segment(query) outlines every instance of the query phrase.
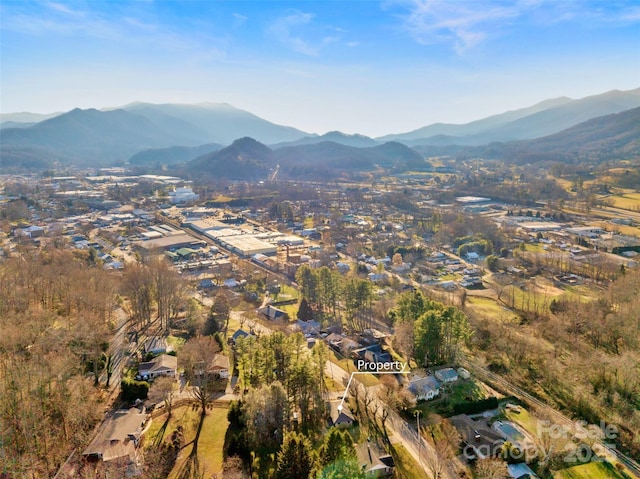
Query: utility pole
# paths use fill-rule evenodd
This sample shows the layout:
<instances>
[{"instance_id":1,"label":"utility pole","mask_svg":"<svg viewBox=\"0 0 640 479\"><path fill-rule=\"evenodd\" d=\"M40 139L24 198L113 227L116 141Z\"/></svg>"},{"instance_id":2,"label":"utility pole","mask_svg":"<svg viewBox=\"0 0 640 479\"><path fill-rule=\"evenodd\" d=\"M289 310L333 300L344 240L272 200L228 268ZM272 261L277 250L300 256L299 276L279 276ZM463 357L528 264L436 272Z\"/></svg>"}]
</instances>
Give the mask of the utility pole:
<instances>
[{"instance_id":1,"label":"utility pole","mask_svg":"<svg viewBox=\"0 0 640 479\"><path fill-rule=\"evenodd\" d=\"M422 466L422 461L421 452L422 444L422 440L420 432L420 428L419 419L421 411L417 409L414 413L415 417L416 415L417 427L418 449L418 457L421 468Z\"/></svg>"}]
</instances>

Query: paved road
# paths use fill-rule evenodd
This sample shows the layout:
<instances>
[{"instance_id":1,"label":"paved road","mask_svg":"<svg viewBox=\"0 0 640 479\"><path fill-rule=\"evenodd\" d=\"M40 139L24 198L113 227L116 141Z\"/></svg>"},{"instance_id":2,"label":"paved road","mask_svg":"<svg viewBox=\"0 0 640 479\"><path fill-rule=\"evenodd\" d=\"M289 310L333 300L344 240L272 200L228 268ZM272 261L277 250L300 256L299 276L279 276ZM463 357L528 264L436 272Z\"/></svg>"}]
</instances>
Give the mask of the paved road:
<instances>
[{"instance_id":1,"label":"paved road","mask_svg":"<svg viewBox=\"0 0 640 479\"><path fill-rule=\"evenodd\" d=\"M117 326L112 337L107 354L111 355L112 359L112 374L110 380L110 390L112 391L119 387L124 367L128 359L129 349L130 345L126 337L126 333L128 328L128 316L122 308L118 308L115 312ZM100 374L100 384L106 384L107 376L106 370Z\"/></svg>"}]
</instances>

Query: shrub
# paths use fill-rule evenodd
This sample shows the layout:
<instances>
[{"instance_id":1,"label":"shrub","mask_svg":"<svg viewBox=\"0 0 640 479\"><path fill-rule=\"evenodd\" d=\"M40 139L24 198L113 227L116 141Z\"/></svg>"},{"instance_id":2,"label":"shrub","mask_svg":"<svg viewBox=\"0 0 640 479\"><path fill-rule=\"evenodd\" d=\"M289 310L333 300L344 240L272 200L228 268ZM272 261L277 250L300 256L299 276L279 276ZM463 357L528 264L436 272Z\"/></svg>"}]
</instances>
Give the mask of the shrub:
<instances>
[{"instance_id":1,"label":"shrub","mask_svg":"<svg viewBox=\"0 0 640 479\"><path fill-rule=\"evenodd\" d=\"M148 396L149 387L149 383L143 381L139 381L128 379L123 379L121 382L121 392L123 401L132 402L138 399L146 399Z\"/></svg>"}]
</instances>

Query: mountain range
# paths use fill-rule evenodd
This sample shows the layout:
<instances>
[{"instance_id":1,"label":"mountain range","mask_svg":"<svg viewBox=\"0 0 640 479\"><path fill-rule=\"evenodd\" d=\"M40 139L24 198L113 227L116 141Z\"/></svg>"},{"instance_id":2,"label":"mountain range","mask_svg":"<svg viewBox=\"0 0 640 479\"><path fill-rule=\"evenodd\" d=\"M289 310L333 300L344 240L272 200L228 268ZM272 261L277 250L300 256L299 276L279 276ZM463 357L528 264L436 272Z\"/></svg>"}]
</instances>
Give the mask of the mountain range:
<instances>
[{"instance_id":1,"label":"mountain range","mask_svg":"<svg viewBox=\"0 0 640 479\"><path fill-rule=\"evenodd\" d=\"M385 136L379 139L400 141L408 145L483 145L498 141L503 142L538 138L553 134L593 118L619 112L640 106L640 88L634 90L626 91L613 90L606 93L575 100L565 97L548 100L529 107L496 115L461 125L437 123L407 133Z\"/></svg>"},{"instance_id":2,"label":"mountain range","mask_svg":"<svg viewBox=\"0 0 640 479\"><path fill-rule=\"evenodd\" d=\"M272 148L247 137L237 140L231 145L219 151L203 155L178 168L177 173L196 179L206 177L251 180L264 179L277 169L284 177L324 180L346 174L350 175L373 171L378 168L393 169L422 168L427 164L421 154L407 146L396 142L390 142L380 145L359 148L330 141Z\"/></svg>"},{"instance_id":3,"label":"mountain range","mask_svg":"<svg viewBox=\"0 0 640 479\"><path fill-rule=\"evenodd\" d=\"M168 171L194 179L211 178L224 178L242 180L252 180L267 179L276 169L283 177L323 180L344 176L358 176L381 168L387 171L423 170L432 168L424 156L442 155L443 151L428 151L444 147L423 146L412 148L398 142L387 142L381 145L358 148L330 141L271 148L251 138L241 138L231 145L218 151L205 154L182 165L176 165ZM539 139L500 143L496 142L483 146L455 146L455 157L479 157L515 163L556 162L596 163L613 159L639 157L640 153L640 107L618 113L594 118L554 134Z\"/></svg>"},{"instance_id":4,"label":"mountain range","mask_svg":"<svg viewBox=\"0 0 640 479\"><path fill-rule=\"evenodd\" d=\"M347 170L360 167L367 169L375 165L397 164L392 154L391 159L374 149L391 141L394 146L401 143L424 153L437 151L444 155L467 150L471 147L479 147L476 151L506 151L504 146L496 147L495 142L516 142L518 149L534 146L518 142L554 135L588 120L640 107L640 88L628 91L613 91L576 100L565 97L548 100L529 107L504 113L461 125L434 124L407 133L371 138L361 135L349 135L336 131L321 135L310 134L294 128L275 124L227 104L206 103L193 105L134 103L118 108L105 110L77 109L53 116L24 113L2 115L0 134L0 163L3 169L38 168L49 167L56 163L83 166L104 166L129 162L138 165L168 165L187 162L203 155L223 150L225 145L232 145L235 139L249 137L275 151L279 159L298 156L299 168L308 170L312 164L325 162L329 171L338 166Z\"/></svg>"}]
</instances>

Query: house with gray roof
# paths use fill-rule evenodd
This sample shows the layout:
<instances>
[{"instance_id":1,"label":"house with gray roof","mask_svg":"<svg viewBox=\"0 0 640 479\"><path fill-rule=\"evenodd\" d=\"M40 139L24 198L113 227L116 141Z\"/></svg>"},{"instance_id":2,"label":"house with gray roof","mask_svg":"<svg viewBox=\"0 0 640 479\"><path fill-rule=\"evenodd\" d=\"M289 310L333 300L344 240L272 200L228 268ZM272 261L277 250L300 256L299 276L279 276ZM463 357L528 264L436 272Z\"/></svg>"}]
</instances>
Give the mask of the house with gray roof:
<instances>
[{"instance_id":1,"label":"house with gray roof","mask_svg":"<svg viewBox=\"0 0 640 479\"><path fill-rule=\"evenodd\" d=\"M419 378L410 382L408 387L409 391L413 393L418 401L431 400L439 395L440 384L434 376L426 376L428 377Z\"/></svg>"},{"instance_id":2,"label":"house with gray roof","mask_svg":"<svg viewBox=\"0 0 640 479\"><path fill-rule=\"evenodd\" d=\"M177 357L172 355L164 354L158 356L151 361L147 362L141 362L138 367L138 375L145 380L150 380L162 376L166 376L175 377L177 373Z\"/></svg>"},{"instance_id":3,"label":"house with gray roof","mask_svg":"<svg viewBox=\"0 0 640 479\"><path fill-rule=\"evenodd\" d=\"M452 368L444 368L435 372L436 379L442 383L448 383L457 381L459 378L458 373Z\"/></svg>"},{"instance_id":4,"label":"house with gray roof","mask_svg":"<svg viewBox=\"0 0 640 479\"><path fill-rule=\"evenodd\" d=\"M106 418L100 426L94 438L84 451L83 454L88 460L109 462L110 461L120 460L135 461L141 433L147 416L137 408L130 408L116 411Z\"/></svg>"}]
</instances>

